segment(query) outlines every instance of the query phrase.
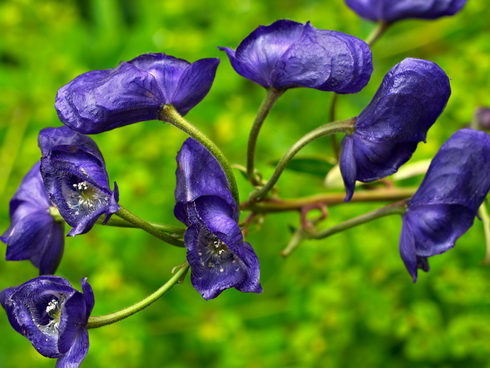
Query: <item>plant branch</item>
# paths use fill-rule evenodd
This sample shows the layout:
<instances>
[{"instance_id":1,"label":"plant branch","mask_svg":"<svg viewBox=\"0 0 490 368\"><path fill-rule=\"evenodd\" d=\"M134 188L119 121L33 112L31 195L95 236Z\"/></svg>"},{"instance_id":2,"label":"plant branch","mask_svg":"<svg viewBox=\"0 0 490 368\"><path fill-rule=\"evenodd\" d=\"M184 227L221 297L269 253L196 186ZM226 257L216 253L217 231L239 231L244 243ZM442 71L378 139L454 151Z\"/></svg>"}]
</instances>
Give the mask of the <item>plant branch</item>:
<instances>
[{"instance_id":1,"label":"plant branch","mask_svg":"<svg viewBox=\"0 0 490 368\"><path fill-rule=\"evenodd\" d=\"M256 116L249 135L247 151L247 175L250 181L254 185L259 184L259 180L256 178L255 171L255 154L257 141L260 130L264 122L272 108L275 103L278 99L285 91L277 90L273 88L269 88L260 106Z\"/></svg>"},{"instance_id":2,"label":"plant branch","mask_svg":"<svg viewBox=\"0 0 490 368\"><path fill-rule=\"evenodd\" d=\"M121 207L119 211L114 214L126 221L156 237L165 242L176 246L183 247L184 245L183 241L179 238L183 237L180 230L179 233L172 233L170 234L157 228L150 223L144 220L122 207Z\"/></svg>"},{"instance_id":3,"label":"plant branch","mask_svg":"<svg viewBox=\"0 0 490 368\"><path fill-rule=\"evenodd\" d=\"M349 119L343 120L326 124L319 127L310 132L298 140L285 154L278 163L270 179L264 186L252 193L249 201L261 201L272 188L278 180L283 171L291 159L305 146L315 140L324 136L339 133L351 133L353 130L355 122L355 118L351 118Z\"/></svg>"},{"instance_id":4,"label":"plant branch","mask_svg":"<svg viewBox=\"0 0 490 368\"><path fill-rule=\"evenodd\" d=\"M175 284L180 282L187 272L190 266L186 263L162 286L152 294L131 306L114 313L100 316L89 317L87 327L87 329L97 328L115 323L141 311L153 303L174 286Z\"/></svg>"},{"instance_id":5,"label":"plant branch","mask_svg":"<svg viewBox=\"0 0 490 368\"><path fill-rule=\"evenodd\" d=\"M160 112L160 119L171 124L184 132L199 142L210 151L210 153L214 156L221 166L227 178L230 188L232 194L237 203L239 203L239 194L235 176L234 176L232 168L225 156L216 144L203 133L181 116L175 108L171 105L164 105Z\"/></svg>"},{"instance_id":6,"label":"plant branch","mask_svg":"<svg viewBox=\"0 0 490 368\"><path fill-rule=\"evenodd\" d=\"M241 209L251 211L257 214L262 214L293 211L299 211L306 206L314 204L322 204L328 206L344 203L345 193L325 193L302 198L280 199L266 199L260 202L257 202L249 200L241 204ZM368 191L356 192L349 203L391 201L396 201L410 198L418 188L412 187L410 188L397 188L383 189Z\"/></svg>"}]
</instances>

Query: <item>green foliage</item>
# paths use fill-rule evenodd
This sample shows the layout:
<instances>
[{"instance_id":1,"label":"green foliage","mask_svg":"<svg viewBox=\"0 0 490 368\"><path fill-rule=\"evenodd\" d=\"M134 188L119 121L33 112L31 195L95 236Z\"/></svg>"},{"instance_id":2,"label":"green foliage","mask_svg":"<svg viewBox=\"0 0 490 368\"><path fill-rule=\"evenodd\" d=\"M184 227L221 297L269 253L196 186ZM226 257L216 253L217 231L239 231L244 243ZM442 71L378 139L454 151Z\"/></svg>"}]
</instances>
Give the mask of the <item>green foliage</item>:
<instances>
[{"instance_id":1,"label":"green foliage","mask_svg":"<svg viewBox=\"0 0 490 368\"><path fill-rule=\"evenodd\" d=\"M324 240L307 242L287 259L277 256L291 235L287 228L298 224L297 213L267 216L261 229L250 233L247 240L254 246L261 261L263 294L255 295L228 290L215 300L206 303L187 281L146 310L118 324L90 331L91 347L82 367L228 367L232 368L301 367L488 367L490 328L489 268L478 265L486 250L480 221L458 243L454 250L431 259L432 270L413 285L398 254L399 218L385 218ZM248 133L264 90L234 73L227 59L215 46L234 47L259 24L268 24L283 17L365 38L374 26L351 13L342 0L306 0L299 2L244 0L176 0L170 1L132 0L3 0L0 4L0 160L0 232L8 226L8 202L24 174L40 156L36 143L38 131L46 126L60 126L53 105L56 89L87 70L110 68L141 53L162 51L192 61L205 57L220 57L222 61L214 86L204 101L189 113L187 118L217 142L232 163L244 164ZM447 108L411 161L430 158L450 134L470 121L475 106L489 104L488 89L490 70L490 47L486 15L490 9L485 1L470 1L461 15L431 22L410 20L394 25L373 49L375 71L369 85L359 94L339 98L338 118L354 117L368 103L386 71L406 56L425 58L438 63L450 75L453 93ZM130 305L156 289L169 278L171 268L184 261L184 251L164 244L137 230L96 227L87 235L66 239L66 252L58 273L75 284L87 275L96 295L95 316ZM175 162L175 155L186 136L161 122L146 122L94 136L106 159L110 176L120 187L122 205L149 221L178 224L172 215ZM329 93L299 89L288 91L273 110L258 139L257 164L267 178L272 171L270 161L282 156L289 146L308 131L328 121ZM0 330L4 336L0 345L0 367L53 367L55 362L41 357L22 336L14 332L4 314L0 319ZM289 170L279 181L280 194L288 197L322 192L323 178ZM19 284L38 275L29 262L2 262L0 269L0 289ZM329 208L328 226L375 208L375 204L365 205L351 204ZM332 155L330 141L324 138L306 148L303 154L318 158ZM247 198L252 188L238 175L241 197Z\"/></svg>"}]
</instances>

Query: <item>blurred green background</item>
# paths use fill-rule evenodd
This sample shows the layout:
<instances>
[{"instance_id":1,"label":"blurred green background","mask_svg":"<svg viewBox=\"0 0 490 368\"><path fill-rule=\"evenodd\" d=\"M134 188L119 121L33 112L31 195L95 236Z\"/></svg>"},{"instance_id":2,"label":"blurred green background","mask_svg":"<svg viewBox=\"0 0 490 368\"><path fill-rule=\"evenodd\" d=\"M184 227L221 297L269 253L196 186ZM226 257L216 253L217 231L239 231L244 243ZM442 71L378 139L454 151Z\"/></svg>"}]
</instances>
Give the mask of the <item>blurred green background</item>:
<instances>
[{"instance_id":1,"label":"blurred green background","mask_svg":"<svg viewBox=\"0 0 490 368\"><path fill-rule=\"evenodd\" d=\"M398 254L399 217L381 219L322 241L306 242L286 260L277 255L291 237L288 228L298 223L297 213L268 216L260 230L256 229L247 236L261 260L263 294L242 294L233 289L206 303L186 280L145 311L112 326L90 331L91 347L82 367L250 367L490 367L490 267L480 265L485 250L481 221L459 240L455 249L431 259L431 273L421 274L414 286ZM283 18L304 22L310 20L315 27L342 31L364 39L374 26L360 19L339 0L269 1L247 0L174 0L170 1L132 0L1 0L0 9L0 232L9 227L8 202L24 175L40 156L36 136L41 128L60 125L53 104L57 89L78 75L89 70L111 68L142 53L160 51L192 61L209 56L222 59L213 88L203 102L188 114L188 119L214 139L233 163L245 164L246 139L257 108L264 94L262 88L235 74L224 55L215 46L235 46L256 27ZM427 144L420 144L411 162L431 157L453 132L471 120L475 106L490 104L489 89L490 73L489 4L472 0L459 15L434 21L407 20L393 26L373 50L375 69L370 83L360 94L340 97L338 115L342 119L358 114L370 100L387 70L407 56L425 58L438 63L450 75L453 92L446 110L429 133ZM78 287L80 278L87 276L97 296L93 315L105 314L133 303L155 290L170 277L170 269L184 261L184 251L164 244L137 230L96 227L86 235L66 239L65 255L58 272ZM118 182L122 205L150 221L179 224L172 216L175 155L186 136L170 126L157 122L144 122L94 136L104 154L111 180ZM273 168L266 163L279 158L296 139L327 120L330 93L296 88L283 96L269 117L259 138L258 167L268 175ZM55 361L40 356L25 339L11 328L4 313L0 312L0 367L54 367ZM322 177L288 172L279 182L281 195L288 197L324 192ZM2 262L0 269L0 289L17 285L38 275L35 268L28 262ZM348 204L330 208L326 227L375 208L375 204ZM308 146L306 154L332 155L328 138ZM239 177L241 196L246 199L252 188Z\"/></svg>"}]
</instances>

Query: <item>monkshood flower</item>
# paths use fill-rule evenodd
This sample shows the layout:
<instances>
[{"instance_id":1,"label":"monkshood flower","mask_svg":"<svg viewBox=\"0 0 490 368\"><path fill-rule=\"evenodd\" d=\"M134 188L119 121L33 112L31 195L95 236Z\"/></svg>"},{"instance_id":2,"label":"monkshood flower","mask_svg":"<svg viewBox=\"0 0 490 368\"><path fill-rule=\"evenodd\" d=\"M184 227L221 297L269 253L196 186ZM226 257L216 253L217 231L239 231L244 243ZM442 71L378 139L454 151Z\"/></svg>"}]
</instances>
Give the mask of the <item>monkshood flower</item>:
<instances>
[{"instance_id":1,"label":"monkshood flower","mask_svg":"<svg viewBox=\"0 0 490 368\"><path fill-rule=\"evenodd\" d=\"M15 194L10 201L10 211L11 225L0 238L7 246L5 259L10 261L17 260L29 260L38 268L41 275L54 273L59 265L64 249L64 227L63 223L56 222L49 212L52 205L45 190L41 176L39 161L25 176Z\"/></svg>"},{"instance_id":2,"label":"monkshood flower","mask_svg":"<svg viewBox=\"0 0 490 368\"><path fill-rule=\"evenodd\" d=\"M359 92L369 81L372 71L372 56L369 46L358 38L339 32L314 28L310 23L303 24L288 20L279 20L268 26L260 26L241 42L236 51L225 47L219 48L226 52L235 71L242 76L266 88L274 88L278 90L284 90L297 87L306 87L326 91L331 91L342 94Z\"/></svg>"},{"instance_id":3,"label":"monkshood flower","mask_svg":"<svg viewBox=\"0 0 490 368\"><path fill-rule=\"evenodd\" d=\"M416 193L408 203L407 210L402 219L403 223L400 241L400 252L407 269L415 282L417 278L417 269L421 267L425 272L429 270L427 257L442 253L453 247L457 239L465 233L472 225L478 209L490 189L490 136L485 132L468 129L462 129L451 136L434 157L424 179Z\"/></svg>"},{"instance_id":4,"label":"monkshood flower","mask_svg":"<svg viewBox=\"0 0 490 368\"><path fill-rule=\"evenodd\" d=\"M444 109L451 93L449 79L443 70L435 63L425 60L410 58L406 58L387 73L371 102L357 117L353 134L344 136L340 160L340 167L347 193L346 201L350 200L353 194L356 180L363 182L370 182L383 178L392 174L411 157L417 146L418 142L425 141L427 132Z\"/></svg>"},{"instance_id":5,"label":"monkshood flower","mask_svg":"<svg viewBox=\"0 0 490 368\"><path fill-rule=\"evenodd\" d=\"M345 0L347 5L360 16L371 21L381 21L391 23L396 21L410 18L429 19L435 19L440 17L453 15L460 11L465 5L467 0Z\"/></svg>"},{"instance_id":6,"label":"monkshood flower","mask_svg":"<svg viewBox=\"0 0 490 368\"><path fill-rule=\"evenodd\" d=\"M40 276L16 287L7 288L0 292L0 303L6 311L11 326L20 334L26 337L40 354L49 358L58 358L56 368L74 368L79 367L89 348L88 332L86 328L87 322L94 305L94 297L92 289L85 279L81 280L83 293L76 290L64 278L56 276Z\"/></svg>"},{"instance_id":7,"label":"monkshood flower","mask_svg":"<svg viewBox=\"0 0 490 368\"><path fill-rule=\"evenodd\" d=\"M56 98L55 107L62 122L74 130L87 134L99 133L130 124L138 122L158 119L160 111L163 105L173 105L181 115L185 114L203 99L211 88L219 62L217 58L202 59L192 63L161 53L142 54L129 62L121 62L115 69L89 71L77 77L58 91Z\"/></svg>"},{"instance_id":8,"label":"monkshood flower","mask_svg":"<svg viewBox=\"0 0 490 368\"><path fill-rule=\"evenodd\" d=\"M223 290L234 287L243 292L261 292L259 263L256 255L249 243L245 242L240 228L238 224L239 208L230 192L228 183L225 175L217 160L198 142L189 137L185 142L178 154L177 159L178 167L176 172L177 180L175 193L176 203L174 213L179 220L188 226L184 237L185 245L187 249L187 260L191 268L191 281L195 289L207 300L217 297Z\"/></svg>"},{"instance_id":9,"label":"monkshood flower","mask_svg":"<svg viewBox=\"0 0 490 368\"><path fill-rule=\"evenodd\" d=\"M85 233L90 230L101 215L105 214L105 222L109 219L110 215L121 209L118 203L119 196L117 187L114 183L114 191L110 191L108 175L102 155L96 144L91 138L65 127L43 129L39 135L39 146L42 152L41 165L41 173L46 191L66 222L73 227L67 235L72 236Z\"/></svg>"}]
</instances>

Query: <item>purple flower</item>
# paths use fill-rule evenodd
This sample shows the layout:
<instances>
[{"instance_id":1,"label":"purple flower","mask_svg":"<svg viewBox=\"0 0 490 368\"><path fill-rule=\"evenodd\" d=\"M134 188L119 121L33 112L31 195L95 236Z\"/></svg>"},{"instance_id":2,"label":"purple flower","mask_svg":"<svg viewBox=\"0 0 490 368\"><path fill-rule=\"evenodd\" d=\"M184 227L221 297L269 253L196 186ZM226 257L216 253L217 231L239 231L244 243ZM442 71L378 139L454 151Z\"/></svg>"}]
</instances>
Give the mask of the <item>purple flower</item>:
<instances>
[{"instance_id":1,"label":"purple flower","mask_svg":"<svg viewBox=\"0 0 490 368\"><path fill-rule=\"evenodd\" d=\"M179 220L188 226L184 239L187 250L187 259L192 271L191 280L195 289L207 300L217 297L223 290L233 287L243 292L261 292L259 263L256 255L249 243L245 242L240 228L238 224L239 214L239 209L230 192L226 177L221 167L215 158L198 141L188 138L177 155L177 183L175 193L176 202L174 213Z\"/></svg>"},{"instance_id":2,"label":"purple flower","mask_svg":"<svg viewBox=\"0 0 490 368\"><path fill-rule=\"evenodd\" d=\"M359 15L364 18L373 21L382 21L390 23L400 20L411 18L430 19L435 19L444 16L453 15L460 11L465 5L467 0L377 0L345 0L347 5Z\"/></svg>"},{"instance_id":3,"label":"purple flower","mask_svg":"<svg viewBox=\"0 0 490 368\"><path fill-rule=\"evenodd\" d=\"M126 125L142 121L158 119L160 111L163 105L174 105L180 114L184 115L205 97L212 85L219 62L217 58L202 59L192 63L162 53L142 54L129 62L122 62L114 69L90 71L79 76L63 87L57 93L55 107L62 122L74 130L87 134L99 133Z\"/></svg>"},{"instance_id":4,"label":"purple flower","mask_svg":"<svg viewBox=\"0 0 490 368\"><path fill-rule=\"evenodd\" d=\"M406 58L387 73L370 104L365 108L357 118L353 134L343 137L340 161L340 167L347 193L346 201L350 200L353 194L356 180L363 182L369 182L377 180L395 173L402 164L409 160L420 141L425 141L427 132L444 109L451 93L448 77L438 65L429 61L411 58Z\"/></svg>"},{"instance_id":5,"label":"purple flower","mask_svg":"<svg viewBox=\"0 0 490 368\"><path fill-rule=\"evenodd\" d=\"M17 287L8 288L0 292L0 303L6 311L10 323L16 331L27 338L41 355L51 358L58 358L56 368L78 368L87 353L89 346L88 333L86 327L88 319L94 305L94 297L92 289L85 279L81 280L83 293L76 290L63 278L55 276L40 276Z\"/></svg>"},{"instance_id":6,"label":"purple flower","mask_svg":"<svg viewBox=\"0 0 490 368\"><path fill-rule=\"evenodd\" d=\"M10 209L11 225L0 238L7 245L6 260L30 260L39 270L40 274L54 274L61 260L64 248L64 224L55 221L48 210L52 205L45 191L40 172L40 165L38 161L25 176L10 203Z\"/></svg>"},{"instance_id":7,"label":"purple flower","mask_svg":"<svg viewBox=\"0 0 490 368\"><path fill-rule=\"evenodd\" d=\"M490 189L490 136L484 132L467 129L463 129L453 134L449 139L440 149L432 161L424 179L416 193L408 203L408 209L402 218L403 222L400 240L400 252L407 269L415 282L417 278L417 268L428 271L428 262L427 257L442 253L453 247L456 240L466 232L472 225L478 209Z\"/></svg>"},{"instance_id":8,"label":"purple flower","mask_svg":"<svg viewBox=\"0 0 490 368\"><path fill-rule=\"evenodd\" d=\"M39 146L42 152L41 165L41 173L46 191L64 219L72 228L67 235L72 236L85 233L90 230L100 216L105 213L105 222L111 215L119 210L117 185L114 183L114 191L110 190L108 176L103 157L96 144L91 138L65 127L43 129L39 135Z\"/></svg>"},{"instance_id":9,"label":"purple flower","mask_svg":"<svg viewBox=\"0 0 490 368\"><path fill-rule=\"evenodd\" d=\"M274 88L278 90L284 90L297 87L305 87L344 94L359 92L369 81L372 71L372 56L368 44L352 36L343 33L315 28L309 23L303 24L288 20L280 20L268 26L260 26L240 43L236 51L225 47L219 48L226 52L235 71L242 76L266 88Z\"/></svg>"}]
</instances>

